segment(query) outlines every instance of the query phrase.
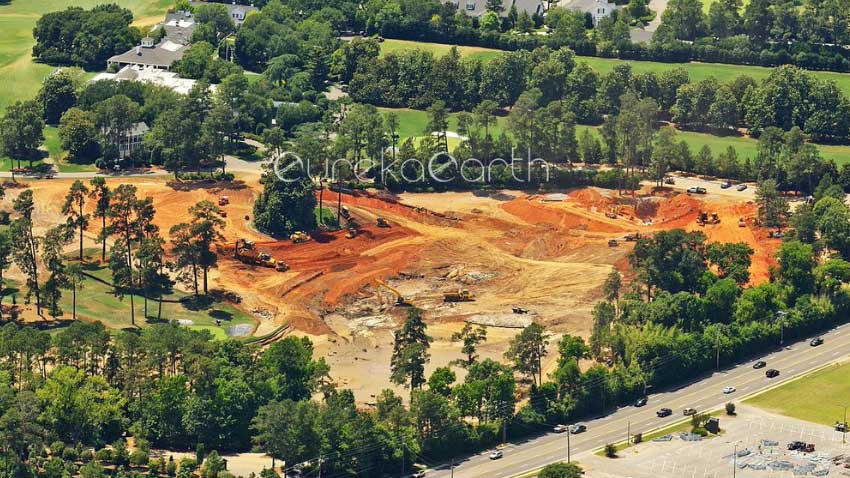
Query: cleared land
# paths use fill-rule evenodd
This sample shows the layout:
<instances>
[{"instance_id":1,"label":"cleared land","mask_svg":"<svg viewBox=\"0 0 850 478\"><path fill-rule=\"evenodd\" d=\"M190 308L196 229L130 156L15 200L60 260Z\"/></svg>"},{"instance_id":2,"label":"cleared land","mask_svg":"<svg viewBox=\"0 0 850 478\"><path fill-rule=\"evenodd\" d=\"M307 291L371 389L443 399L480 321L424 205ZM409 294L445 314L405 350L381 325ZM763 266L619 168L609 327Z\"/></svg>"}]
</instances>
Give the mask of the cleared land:
<instances>
[{"instance_id":1,"label":"cleared land","mask_svg":"<svg viewBox=\"0 0 850 478\"><path fill-rule=\"evenodd\" d=\"M691 81L699 81L712 76L727 81L742 75L748 75L757 80L765 78L769 75L772 69L767 67L694 62L686 63L668 63L649 61L641 61L579 56L576 60L585 62L599 73L606 73L612 70L617 64L628 64L632 66L634 72L661 72L677 68L684 68L688 73ZM432 52L436 55L442 55L450 49L451 45L421 42L393 40L385 40L381 45L382 53L414 49L420 49ZM844 94L850 96L850 74L833 72L811 71L812 75L819 79L835 81ZM477 57L485 61L494 57L499 54L499 50L487 49L475 47L458 47L461 55Z\"/></svg>"},{"instance_id":2,"label":"cleared land","mask_svg":"<svg viewBox=\"0 0 850 478\"><path fill-rule=\"evenodd\" d=\"M762 408L771 412L816 423L827 425L832 425L843 419L844 409L850 396L850 363L830 366L799 379L747 400L748 404Z\"/></svg>"}]
</instances>

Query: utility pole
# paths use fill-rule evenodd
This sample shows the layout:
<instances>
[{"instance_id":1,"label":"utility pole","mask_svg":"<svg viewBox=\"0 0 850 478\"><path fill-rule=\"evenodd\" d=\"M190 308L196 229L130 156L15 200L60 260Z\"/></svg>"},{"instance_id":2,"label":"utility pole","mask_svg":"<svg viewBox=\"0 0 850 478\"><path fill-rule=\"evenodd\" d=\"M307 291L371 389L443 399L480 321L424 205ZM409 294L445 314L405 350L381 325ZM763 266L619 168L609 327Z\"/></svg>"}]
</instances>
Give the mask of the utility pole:
<instances>
[{"instance_id":1,"label":"utility pole","mask_svg":"<svg viewBox=\"0 0 850 478\"><path fill-rule=\"evenodd\" d=\"M845 405L843 406L844 410L844 416L842 424L842 444L846 444L847 421L847 413L848 407Z\"/></svg>"},{"instance_id":2,"label":"utility pole","mask_svg":"<svg viewBox=\"0 0 850 478\"><path fill-rule=\"evenodd\" d=\"M631 443L630 423L630 419L627 423L627 437L626 446L628 447Z\"/></svg>"},{"instance_id":3,"label":"utility pole","mask_svg":"<svg viewBox=\"0 0 850 478\"><path fill-rule=\"evenodd\" d=\"M780 325L780 345L784 345L784 326L785 318L787 314L785 311L777 311L776 313L777 319Z\"/></svg>"},{"instance_id":4,"label":"utility pole","mask_svg":"<svg viewBox=\"0 0 850 478\"><path fill-rule=\"evenodd\" d=\"M720 330L718 326L716 336L716 369L719 369L720 355L720 351L719 347L720 343Z\"/></svg>"},{"instance_id":5,"label":"utility pole","mask_svg":"<svg viewBox=\"0 0 850 478\"><path fill-rule=\"evenodd\" d=\"M571 437L570 436L572 433L570 426L568 426L567 429L567 464L571 463L571 448L570 441Z\"/></svg>"},{"instance_id":6,"label":"utility pole","mask_svg":"<svg viewBox=\"0 0 850 478\"><path fill-rule=\"evenodd\" d=\"M738 443L737 442L734 444L733 461L733 478L736 478L737 464L737 447Z\"/></svg>"}]
</instances>

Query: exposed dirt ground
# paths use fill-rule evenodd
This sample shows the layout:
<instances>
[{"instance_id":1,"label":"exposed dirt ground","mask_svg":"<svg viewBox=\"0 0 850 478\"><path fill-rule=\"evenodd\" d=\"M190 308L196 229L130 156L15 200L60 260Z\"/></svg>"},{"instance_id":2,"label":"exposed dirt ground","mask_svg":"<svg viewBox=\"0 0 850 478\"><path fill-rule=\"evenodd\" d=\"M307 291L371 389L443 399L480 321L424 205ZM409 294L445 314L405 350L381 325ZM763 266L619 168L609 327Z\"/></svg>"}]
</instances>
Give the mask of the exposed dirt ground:
<instances>
[{"instance_id":1,"label":"exposed dirt ground","mask_svg":"<svg viewBox=\"0 0 850 478\"><path fill-rule=\"evenodd\" d=\"M404 194L400 196L343 193L341 200L362 227L359 236L347 240L343 232L316 233L310 242L273 241L251 228L252 203L259 189L256 175L242 175L243 185L232 189L167 187L165 178L124 180L139 187L139 196L152 195L157 212L156 223L166 235L170 226L188 220L187 208L201 199L217 200L222 193L228 196L225 239L230 246L240 237L255 241L258 248L287 263L290 269L286 273L244 264L223 253L211 278L211 286L231 290L243 298L242 306L257 318L261 335L288 321L295 333L310 336L340 383L354 390L360 401L367 402L388 383L392 333L408 311L395 305L395 294L374 282L383 280L424 311L433 338L431 369L460 358L459 345L449 339L467 321L490 325L488 341L481 355L500 359L508 340L523 326L535 319L556 333L587 335L590 331L590 311L601 296L601 284L613 267L629 274L627 257L633 243L623 241L624 235L679 227L705 231L710 241L746 241L756 250L752 272L753 283L766 280L778 240L766 239L767 231L752 226L738 227L738 217L753 218L755 206L716 196L696 197L664 190L620 197L614 192L594 189L572 190L564 201L547 203L545 195L529 195L521 192ZM60 211L71 180L31 181L37 202L36 223L40 229L63 221ZM442 294L465 288L477 296L474 302L445 303ZM719 213L721 224L700 227L694 222L700 209ZM324 206L336 210L337 193L324 191ZM93 219L86 247L93 247L100 220ZM12 190L0 205L8 209L16 192ZM390 228L376 227L377 217L386 218ZM514 306L529 309L527 314L512 313ZM611 239L620 240L617 247L608 246ZM113 189L120 181L107 181Z\"/></svg>"}]
</instances>

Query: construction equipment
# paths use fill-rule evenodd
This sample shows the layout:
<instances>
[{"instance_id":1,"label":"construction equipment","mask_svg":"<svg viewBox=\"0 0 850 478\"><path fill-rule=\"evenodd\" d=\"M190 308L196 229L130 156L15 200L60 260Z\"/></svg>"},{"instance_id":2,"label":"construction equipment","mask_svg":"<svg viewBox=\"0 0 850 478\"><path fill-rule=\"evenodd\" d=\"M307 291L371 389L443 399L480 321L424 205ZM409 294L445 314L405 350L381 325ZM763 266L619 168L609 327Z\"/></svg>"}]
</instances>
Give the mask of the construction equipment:
<instances>
[{"instance_id":1,"label":"construction equipment","mask_svg":"<svg viewBox=\"0 0 850 478\"><path fill-rule=\"evenodd\" d=\"M359 225L355 219L352 218L347 221L347 225L346 229L347 229L345 236L348 239L352 239L356 237L359 232Z\"/></svg>"},{"instance_id":2,"label":"construction equipment","mask_svg":"<svg viewBox=\"0 0 850 478\"><path fill-rule=\"evenodd\" d=\"M227 217L227 212L224 210L219 210L218 213L221 217Z\"/></svg>"},{"instance_id":3,"label":"construction equipment","mask_svg":"<svg viewBox=\"0 0 850 478\"><path fill-rule=\"evenodd\" d=\"M341 206L340 212L341 216L347 219L351 218L350 217L350 211L348 207L346 206Z\"/></svg>"},{"instance_id":4,"label":"construction equipment","mask_svg":"<svg viewBox=\"0 0 850 478\"><path fill-rule=\"evenodd\" d=\"M470 302L475 300L475 295L469 291L464 289L462 289L455 292L449 292L444 294L444 302Z\"/></svg>"},{"instance_id":5,"label":"construction equipment","mask_svg":"<svg viewBox=\"0 0 850 478\"><path fill-rule=\"evenodd\" d=\"M629 234L624 237L624 241L634 242L640 239L642 235L638 232L634 232L636 233Z\"/></svg>"},{"instance_id":6,"label":"construction equipment","mask_svg":"<svg viewBox=\"0 0 850 478\"><path fill-rule=\"evenodd\" d=\"M226 196L220 196L218 200L218 205L220 206L224 206L229 204L229 197L225 195Z\"/></svg>"},{"instance_id":7,"label":"construction equipment","mask_svg":"<svg viewBox=\"0 0 850 478\"><path fill-rule=\"evenodd\" d=\"M302 231L297 231L290 235L290 240L294 243L298 244L299 243L304 243L310 241L311 237L306 233Z\"/></svg>"},{"instance_id":8,"label":"construction equipment","mask_svg":"<svg viewBox=\"0 0 850 478\"><path fill-rule=\"evenodd\" d=\"M619 242L615 239L612 239L608 241L608 246L611 247L617 247L619 246Z\"/></svg>"},{"instance_id":9,"label":"construction equipment","mask_svg":"<svg viewBox=\"0 0 850 478\"><path fill-rule=\"evenodd\" d=\"M382 228L389 228L390 224L382 217L378 217L377 220L377 227Z\"/></svg>"},{"instance_id":10,"label":"construction equipment","mask_svg":"<svg viewBox=\"0 0 850 478\"><path fill-rule=\"evenodd\" d=\"M746 227L746 222L744 218L742 217L740 217L738 221L738 227Z\"/></svg>"},{"instance_id":11,"label":"construction equipment","mask_svg":"<svg viewBox=\"0 0 850 478\"><path fill-rule=\"evenodd\" d=\"M396 306L406 306L410 307L414 305L408 300L396 289L385 282L376 278L373 283L376 289L383 288L387 290L393 294L396 298ZM379 296L380 299L380 293Z\"/></svg>"},{"instance_id":12,"label":"construction equipment","mask_svg":"<svg viewBox=\"0 0 850 478\"><path fill-rule=\"evenodd\" d=\"M719 224L720 222L719 216L716 212L708 213L704 211L700 211L697 217L697 224L702 226L709 224Z\"/></svg>"},{"instance_id":13,"label":"construction equipment","mask_svg":"<svg viewBox=\"0 0 850 478\"><path fill-rule=\"evenodd\" d=\"M521 307L517 306L513 306L512 309L513 313L516 314L526 314L529 312L528 309Z\"/></svg>"},{"instance_id":14,"label":"construction equipment","mask_svg":"<svg viewBox=\"0 0 850 478\"><path fill-rule=\"evenodd\" d=\"M273 268L278 271L284 271L288 270L288 266L284 261L276 260L268 253L258 251L254 243L244 239L237 239L234 249L234 254L235 258L242 262L247 264L258 265L264 267Z\"/></svg>"}]
</instances>

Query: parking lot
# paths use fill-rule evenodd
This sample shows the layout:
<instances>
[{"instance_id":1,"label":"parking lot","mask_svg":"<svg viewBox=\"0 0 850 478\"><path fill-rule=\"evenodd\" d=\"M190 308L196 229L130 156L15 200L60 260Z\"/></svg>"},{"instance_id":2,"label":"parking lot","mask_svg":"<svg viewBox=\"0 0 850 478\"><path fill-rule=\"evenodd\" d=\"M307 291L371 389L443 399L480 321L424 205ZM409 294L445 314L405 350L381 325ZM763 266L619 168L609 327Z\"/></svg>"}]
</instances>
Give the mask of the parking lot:
<instances>
[{"instance_id":1,"label":"parking lot","mask_svg":"<svg viewBox=\"0 0 850 478\"><path fill-rule=\"evenodd\" d=\"M850 477L850 464L845 468L845 460L850 463L850 446L842 443L842 435L831 428L768 413L756 408L740 405L737 417L720 416L721 436L695 441L685 441L677 434L664 441L653 441L641 444L621 452L618 459L609 459L593 455L578 457L588 477L611 478L689 478L728 477L747 478L770 477L825 476ZM813 454L787 450L787 443L799 441L816 445Z\"/></svg>"}]
</instances>

